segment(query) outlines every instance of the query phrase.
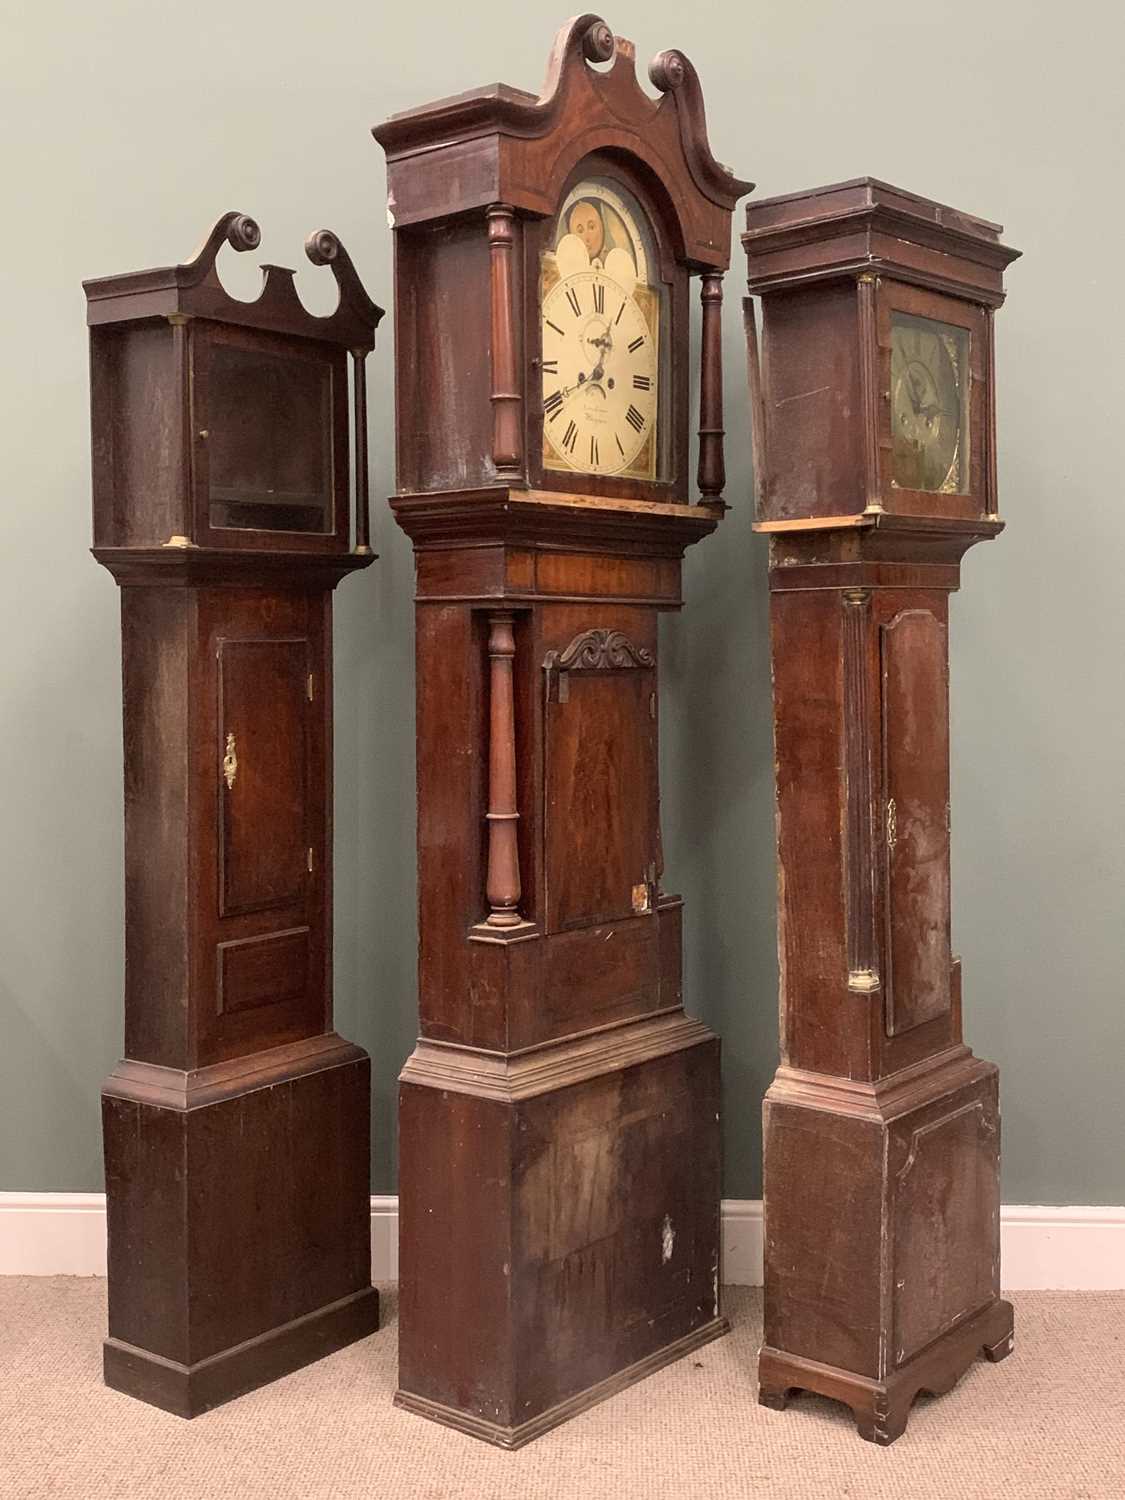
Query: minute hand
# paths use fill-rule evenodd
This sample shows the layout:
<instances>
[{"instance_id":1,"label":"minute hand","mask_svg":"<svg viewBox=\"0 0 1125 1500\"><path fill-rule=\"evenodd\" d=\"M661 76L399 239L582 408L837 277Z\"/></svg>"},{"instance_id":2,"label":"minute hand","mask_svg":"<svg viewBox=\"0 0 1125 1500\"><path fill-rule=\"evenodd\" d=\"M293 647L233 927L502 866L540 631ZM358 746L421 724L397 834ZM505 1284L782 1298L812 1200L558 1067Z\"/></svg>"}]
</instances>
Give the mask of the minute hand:
<instances>
[{"instance_id":1,"label":"minute hand","mask_svg":"<svg viewBox=\"0 0 1125 1500\"><path fill-rule=\"evenodd\" d=\"M600 383L604 375L605 358L612 348L612 337L608 329L604 336L588 340L592 345L600 350L598 363L589 378L589 383Z\"/></svg>"}]
</instances>

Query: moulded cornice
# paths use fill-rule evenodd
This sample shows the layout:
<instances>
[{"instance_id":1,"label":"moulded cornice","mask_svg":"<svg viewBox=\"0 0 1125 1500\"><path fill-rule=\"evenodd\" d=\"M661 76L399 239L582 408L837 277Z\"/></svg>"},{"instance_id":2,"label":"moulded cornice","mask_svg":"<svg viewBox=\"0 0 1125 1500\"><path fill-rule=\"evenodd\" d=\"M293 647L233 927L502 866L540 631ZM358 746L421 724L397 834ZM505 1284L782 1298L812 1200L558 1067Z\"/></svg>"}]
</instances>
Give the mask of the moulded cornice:
<instances>
[{"instance_id":1,"label":"moulded cornice","mask_svg":"<svg viewBox=\"0 0 1125 1500\"><path fill-rule=\"evenodd\" d=\"M292 586L334 587L344 576L368 566L377 558L377 553L342 552L320 553L242 548L225 550L184 545L168 545L160 547L92 547L94 558L104 565L120 585L149 585L190 588L214 584Z\"/></svg>"},{"instance_id":2,"label":"moulded cornice","mask_svg":"<svg viewBox=\"0 0 1125 1500\"><path fill-rule=\"evenodd\" d=\"M723 515L722 507L605 499L497 486L465 491L401 494L389 500L397 520L418 549L502 544L582 551L619 551L623 545L636 553L680 558L688 546L712 532Z\"/></svg>"}]
</instances>

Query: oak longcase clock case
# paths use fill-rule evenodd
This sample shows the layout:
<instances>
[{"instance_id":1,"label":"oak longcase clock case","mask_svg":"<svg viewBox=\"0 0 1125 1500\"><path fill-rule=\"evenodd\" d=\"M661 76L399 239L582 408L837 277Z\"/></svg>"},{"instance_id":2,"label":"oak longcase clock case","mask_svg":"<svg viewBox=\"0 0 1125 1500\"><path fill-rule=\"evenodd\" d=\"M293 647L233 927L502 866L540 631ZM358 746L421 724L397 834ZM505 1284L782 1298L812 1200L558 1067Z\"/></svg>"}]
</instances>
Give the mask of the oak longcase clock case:
<instances>
[{"instance_id":1,"label":"oak longcase clock case","mask_svg":"<svg viewBox=\"0 0 1125 1500\"><path fill-rule=\"evenodd\" d=\"M331 598L337 581L372 561L367 534L364 364L379 317L335 236L321 231L306 246L311 259L334 270L341 300L330 317L312 317L297 299L290 271L270 266L257 301L240 302L223 291L214 263L224 242L243 252L260 242L256 224L241 214L225 214L188 264L87 282L92 386L94 554L121 586L126 890L124 1056L102 1090L109 1244L108 1384L188 1417L373 1330L379 1313L369 1265L369 1058L333 1031L331 979ZM356 421L357 543L352 549L348 488L349 349Z\"/></svg>"},{"instance_id":2,"label":"oak longcase clock case","mask_svg":"<svg viewBox=\"0 0 1125 1500\"><path fill-rule=\"evenodd\" d=\"M947 1391L980 1352L999 1360L1012 1348L1012 1307L999 1296L999 1120L997 1071L962 1042L961 967L951 943L948 622L964 552L997 534L993 320L1014 251L999 243L999 227L870 178L749 205L744 245L764 324L759 381L756 339L750 338L760 485L757 530L769 537L779 877L778 906L782 1001L781 1065L765 1100L765 1340L759 1362L760 1400L779 1407L801 1387L850 1403L862 1436L885 1445L901 1435L916 1393Z\"/></svg>"},{"instance_id":3,"label":"oak longcase clock case","mask_svg":"<svg viewBox=\"0 0 1125 1500\"><path fill-rule=\"evenodd\" d=\"M697 76L679 52L661 53L650 69L656 97L638 87L632 45L586 14L559 31L540 96L499 84L395 116L374 131L386 151L396 267L397 517L416 554L420 1039L400 1078L400 1404L503 1446L515 1446L725 1329L718 1294L718 1039L682 1011L680 899L665 889L659 827L657 611L680 607L681 555L722 518L722 399L718 313L734 203L746 188L710 155ZM689 503L689 285L702 281L699 503Z\"/></svg>"}]
</instances>

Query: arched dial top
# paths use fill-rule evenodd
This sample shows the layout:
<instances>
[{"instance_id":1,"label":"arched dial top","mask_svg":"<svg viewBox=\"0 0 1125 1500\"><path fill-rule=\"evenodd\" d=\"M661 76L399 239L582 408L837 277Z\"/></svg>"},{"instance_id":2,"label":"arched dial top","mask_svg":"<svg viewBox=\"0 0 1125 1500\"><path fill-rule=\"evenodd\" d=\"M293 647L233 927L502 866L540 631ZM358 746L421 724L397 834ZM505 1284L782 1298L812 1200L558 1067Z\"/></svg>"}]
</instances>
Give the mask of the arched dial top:
<instances>
[{"instance_id":1,"label":"arched dial top","mask_svg":"<svg viewBox=\"0 0 1125 1500\"><path fill-rule=\"evenodd\" d=\"M658 258L652 230L643 208L624 183L604 174L582 178L565 194L541 258L540 297L543 462L546 469L651 480L661 476L660 404L664 389L663 369L666 359L661 337L666 294L657 277Z\"/></svg>"}]
</instances>

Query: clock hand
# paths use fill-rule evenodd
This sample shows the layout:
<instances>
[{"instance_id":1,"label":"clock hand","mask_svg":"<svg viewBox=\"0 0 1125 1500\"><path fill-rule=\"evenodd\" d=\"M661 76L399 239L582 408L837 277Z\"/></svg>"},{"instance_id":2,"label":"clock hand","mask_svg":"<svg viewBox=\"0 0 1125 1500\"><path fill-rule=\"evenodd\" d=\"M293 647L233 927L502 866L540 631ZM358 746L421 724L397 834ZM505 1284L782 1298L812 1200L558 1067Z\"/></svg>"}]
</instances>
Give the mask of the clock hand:
<instances>
[{"instance_id":1,"label":"clock hand","mask_svg":"<svg viewBox=\"0 0 1125 1500\"><path fill-rule=\"evenodd\" d=\"M587 342L600 350L599 361L589 378L591 383L597 384L600 390L600 383L604 376L606 356L612 350L613 344L611 332L608 328L603 336L588 338Z\"/></svg>"}]
</instances>

